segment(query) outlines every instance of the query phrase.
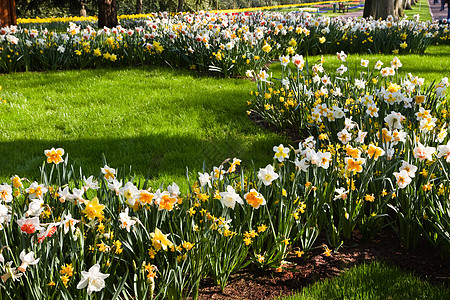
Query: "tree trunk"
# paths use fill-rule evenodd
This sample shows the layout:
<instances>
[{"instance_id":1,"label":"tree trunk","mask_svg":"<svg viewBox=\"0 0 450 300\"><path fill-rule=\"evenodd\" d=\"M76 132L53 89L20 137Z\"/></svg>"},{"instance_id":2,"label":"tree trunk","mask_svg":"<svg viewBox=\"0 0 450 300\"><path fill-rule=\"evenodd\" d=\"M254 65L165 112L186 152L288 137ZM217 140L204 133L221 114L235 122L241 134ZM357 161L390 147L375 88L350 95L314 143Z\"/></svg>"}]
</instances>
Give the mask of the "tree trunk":
<instances>
[{"instance_id":1,"label":"tree trunk","mask_svg":"<svg viewBox=\"0 0 450 300\"><path fill-rule=\"evenodd\" d=\"M116 0L98 0L98 27L101 28L106 27L111 28L117 26L118 24L116 5Z\"/></svg>"},{"instance_id":2,"label":"tree trunk","mask_svg":"<svg viewBox=\"0 0 450 300\"><path fill-rule=\"evenodd\" d=\"M136 0L136 14L142 14L143 1L141 0Z\"/></svg>"},{"instance_id":3,"label":"tree trunk","mask_svg":"<svg viewBox=\"0 0 450 300\"><path fill-rule=\"evenodd\" d=\"M182 12L183 10L184 0L178 0L178 5L177 10L178 12Z\"/></svg>"},{"instance_id":4,"label":"tree trunk","mask_svg":"<svg viewBox=\"0 0 450 300\"><path fill-rule=\"evenodd\" d=\"M0 28L12 25L16 25L17 23L16 17L15 0L1 0L0 5Z\"/></svg>"},{"instance_id":5,"label":"tree trunk","mask_svg":"<svg viewBox=\"0 0 450 300\"><path fill-rule=\"evenodd\" d=\"M394 17L398 17L403 16L403 6L404 0L366 0L365 3L363 17L366 18L371 16L375 19L386 19L390 15Z\"/></svg>"},{"instance_id":6,"label":"tree trunk","mask_svg":"<svg viewBox=\"0 0 450 300\"><path fill-rule=\"evenodd\" d=\"M394 0L394 12L393 16L396 17L403 17L404 15L403 11L404 3L407 0Z\"/></svg>"},{"instance_id":7,"label":"tree trunk","mask_svg":"<svg viewBox=\"0 0 450 300\"><path fill-rule=\"evenodd\" d=\"M412 10L411 4L411 0L405 0L404 2L403 9L406 10Z\"/></svg>"}]
</instances>

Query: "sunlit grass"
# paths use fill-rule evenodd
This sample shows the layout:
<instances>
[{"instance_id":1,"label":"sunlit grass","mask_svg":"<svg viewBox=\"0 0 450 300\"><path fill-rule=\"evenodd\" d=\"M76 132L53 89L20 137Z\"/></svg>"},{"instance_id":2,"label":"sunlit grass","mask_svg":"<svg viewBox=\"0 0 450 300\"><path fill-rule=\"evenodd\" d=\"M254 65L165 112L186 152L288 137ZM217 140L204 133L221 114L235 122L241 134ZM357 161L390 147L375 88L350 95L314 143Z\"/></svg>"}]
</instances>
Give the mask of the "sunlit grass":
<instances>
[{"instance_id":1,"label":"sunlit grass","mask_svg":"<svg viewBox=\"0 0 450 300\"><path fill-rule=\"evenodd\" d=\"M289 297L281 298L282 300L288 300L337 299L372 299L370 300L381 299L450 299L450 290L445 287L438 287L430 284L411 274L405 272L396 267L394 267L378 262L366 264L353 268L337 277L332 279L327 279L307 287L297 294Z\"/></svg>"},{"instance_id":2,"label":"sunlit grass","mask_svg":"<svg viewBox=\"0 0 450 300\"><path fill-rule=\"evenodd\" d=\"M425 78L425 84L435 81L439 81L444 77L450 77L450 45L441 45L439 46L430 46L424 54L413 54L403 55L389 54L391 55L381 54L372 55L366 54L354 54L348 55L348 65L349 71L354 73L355 70L361 71L368 70L360 66L361 59L369 60L369 67L372 71L376 63L379 60L384 63L383 67L390 66L390 63L395 56L399 58L403 66L399 70L399 75L405 77L409 73L415 76ZM323 55L325 61L323 65L327 72L334 72L342 64L347 65L347 62L340 61L335 54ZM273 63L270 68L275 76L281 76L281 65L278 63ZM321 61L321 55L308 57L308 61L310 65Z\"/></svg>"},{"instance_id":3,"label":"sunlit grass","mask_svg":"<svg viewBox=\"0 0 450 300\"><path fill-rule=\"evenodd\" d=\"M169 183L173 181L186 186L186 167L191 171L201 171L204 161L208 169L218 165L227 158L239 157L245 165L251 165L253 160L257 166L264 166L272 160L272 146L288 140L255 125L246 115L246 101L250 99L249 91L255 83L245 80L200 77L188 72L161 68L135 68L131 69L113 69L35 73L19 73L0 76L1 94L9 103L0 105L1 125L0 155L1 159L0 180L5 181L15 174L35 179L39 177L39 167L44 160L44 150L53 147L62 147L69 155L69 160L76 165L76 173L81 165L84 174L98 174L102 166L102 153L111 167L132 167L132 173L144 178L148 174L153 181Z\"/></svg>"}]
</instances>

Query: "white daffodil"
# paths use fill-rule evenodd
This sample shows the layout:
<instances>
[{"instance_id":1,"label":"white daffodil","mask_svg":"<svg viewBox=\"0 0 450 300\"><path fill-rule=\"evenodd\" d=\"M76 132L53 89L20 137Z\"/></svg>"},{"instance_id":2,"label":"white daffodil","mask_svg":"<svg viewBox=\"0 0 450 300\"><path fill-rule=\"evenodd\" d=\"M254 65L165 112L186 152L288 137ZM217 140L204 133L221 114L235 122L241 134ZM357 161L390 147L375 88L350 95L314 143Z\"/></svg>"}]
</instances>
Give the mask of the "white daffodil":
<instances>
[{"instance_id":1,"label":"white daffodil","mask_svg":"<svg viewBox=\"0 0 450 300\"><path fill-rule=\"evenodd\" d=\"M59 200L62 204L63 203L69 198L71 194L70 195L69 187L67 186L63 189L59 188L58 191Z\"/></svg>"},{"instance_id":2,"label":"white daffodil","mask_svg":"<svg viewBox=\"0 0 450 300\"><path fill-rule=\"evenodd\" d=\"M84 189L80 189L74 188L72 192L73 193L69 195L68 198L70 200L82 201L84 199L82 198L85 191Z\"/></svg>"},{"instance_id":3,"label":"white daffodil","mask_svg":"<svg viewBox=\"0 0 450 300\"><path fill-rule=\"evenodd\" d=\"M419 159L421 161L425 160L431 161L433 160L432 155L435 153L436 149L435 147L427 147L418 142L418 145L414 148L413 153L414 157Z\"/></svg>"},{"instance_id":4,"label":"white daffodil","mask_svg":"<svg viewBox=\"0 0 450 300\"><path fill-rule=\"evenodd\" d=\"M8 206L1 204L0 205L0 229L3 229L4 223L9 223L11 219L10 209Z\"/></svg>"},{"instance_id":5,"label":"white daffodil","mask_svg":"<svg viewBox=\"0 0 450 300\"><path fill-rule=\"evenodd\" d=\"M12 189L10 185L4 184L5 185L0 185L0 200L4 201L5 202L11 202L13 198L12 195Z\"/></svg>"},{"instance_id":6,"label":"white daffodil","mask_svg":"<svg viewBox=\"0 0 450 300\"><path fill-rule=\"evenodd\" d=\"M82 278L80 282L78 283L77 288L78 289L82 289L86 287L87 285L87 292L90 296L92 292L96 292L100 291L105 287L105 283L104 279L106 279L111 274L104 274L100 272L100 266L99 264L95 264L87 271L89 272L83 271L81 271Z\"/></svg>"},{"instance_id":7,"label":"white daffodil","mask_svg":"<svg viewBox=\"0 0 450 300\"><path fill-rule=\"evenodd\" d=\"M123 196L128 204L131 206L133 206L134 205L136 200L139 195L139 191L137 187L131 182L127 182L124 187L123 187L119 189L119 194Z\"/></svg>"},{"instance_id":8,"label":"white daffodil","mask_svg":"<svg viewBox=\"0 0 450 300\"><path fill-rule=\"evenodd\" d=\"M170 184L167 188L168 194L169 192L170 197L175 198L177 198L179 196L180 192L180 190L178 186L174 181L171 186Z\"/></svg>"},{"instance_id":9,"label":"white daffodil","mask_svg":"<svg viewBox=\"0 0 450 300\"><path fill-rule=\"evenodd\" d=\"M450 163L450 140L449 140L446 145L439 145L437 148L438 153L437 154L437 158L438 158L445 157L443 158L447 161L446 162Z\"/></svg>"},{"instance_id":10,"label":"white daffodil","mask_svg":"<svg viewBox=\"0 0 450 300\"><path fill-rule=\"evenodd\" d=\"M397 129L402 129L404 125L400 124L405 120L405 118L401 113L397 112L391 111L391 113L384 118L384 121L387 123L390 130Z\"/></svg>"},{"instance_id":11,"label":"white daffodil","mask_svg":"<svg viewBox=\"0 0 450 300\"><path fill-rule=\"evenodd\" d=\"M117 171L113 168L108 167L110 166L105 165L102 169L101 167L101 172L103 173L106 180L111 181L115 178L116 172Z\"/></svg>"},{"instance_id":12,"label":"white daffodil","mask_svg":"<svg viewBox=\"0 0 450 300\"><path fill-rule=\"evenodd\" d=\"M348 198L347 192L348 194L349 190L345 190L345 188L341 188L343 187L335 189L335 193L337 193L337 195L335 195L334 200L336 200L341 199L346 200L347 196Z\"/></svg>"},{"instance_id":13,"label":"white daffodil","mask_svg":"<svg viewBox=\"0 0 450 300\"><path fill-rule=\"evenodd\" d=\"M26 212L26 217L33 216L39 216L44 209L44 202L42 199L38 198L30 202L28 206L28 210Z\"/></svg>"},{"instance_id":14,"label":"white daffodil","mask_svg":"<svg viewBox=\"0 0 450 300\"><path fill-rule=\"evenodd\" d=\"M111 180L107 185L110 190L115 191L116 195L119 195L120 193L120 189L122 186L122 181L119 182L118 180L114 178L114 179Z\"/></svg>"},{"instance_id":15,"label":"white daffodil","mask_svg":"<svg viewBox=\"0 0 450 300\"><path fill-rule=\"evenodd\" d=\"M28 265L34 265L38 263L40 259L39 258L35 259L34 256L34 252L32 251L26 254L25 255L25 250L22 250L22 251L19 256L22 262L19 268L17 269L21 272L25 272Z\"/></svg>"},{"instance_id":16,"label":"white daffodil","mask_svg":"<svg viewBox=\"0 0 450 300\"><path fill-rule=\"evenodd\" d=\"M344 128L343 130L337 133L337 136L338 138L344 145L348 143L351 139L352 138L351 133L350 133Z\"/></svg>"},{"instance_id":17,"label":"white daffodil","mask_svg":"<svg viewBox=\"0 0 450 300\"><path fill-rule=\"evenodd\" d=\"M213 167L213 170L211 176L213 180L223 180L223 176L226 172L223 170L223 166L218 166L220 167Z\"/></svg>"},{"instance_id":18,"label":"white daffodil","mask_svg":"<svg viewBox=\"0 0 450 300\"><path fill-rule=\"evenodd\" d=\"M404 188L411 183L412 179L408 176L408 174L406 170L403 170L399 172L394 172L393 174L396 178L398 187L400 188Z\"/></svg>"},{"instance_id":19,"label":"white daffodil","mask_svg":"<svg viewBox=\"0 0 450 300\"><path fill-rule=\"evenodd\" d=\"M131 226L133 226L136 222L136 220L131 219L129 215L128 214L129 209L127 207L124 212L120 213L119 216L119 221L121 222L120 227L127 230L129 233L130 231Z\"/></svg>"},{"instance_id":20,"label":"white daffodil","mask_svg":"<svg viewBox=\"0 0 450 300\"><path fill-rule=\"evenodd\" d=\"M24 232L30 234L34 233L37 230L41 230L45 229L44 227L40 226L40 222L38 217L28 218L26 218L22 217L21 219L17 220L17 224L18 224L22 232Z\"/></svg>"},{"instance_id":21,"label":"white daffodil","mask_svg":"<svg viewBox=\"0 0 450 300\"><path fill-rule=\"evenodd\" d=\"M38 199L42 198L43 194L45 194L48 190L43 184L39 185L37 182L33 182L26 190L26 191L29 195L30 200Z\"/></svg>"},{"instance_id":22,"label":"white daffodil","mask_svg":"<svg viewBox=\"0 0 450 300\"><path fill-rule=\"evenodd\" d=\"M210 179L211 179L211 176L207 173L203 173L198 172L199 177L200 187L202 187L206 185L210 186L208 187L210 188L212 187Z\"/></svg>"},{"instance_id":23,"label":"white daffodil","mask_svg":"<svg viewBox=\"0 0 450 300\"><path fill-rule=\"evenodd\" d=\"M83 180L85 184L83 188L84 188L86 192L88 189L92 189L96 190L99 189L98 182L98 181L94 179L93 175L92 175L87 178L86 179L83 175Z\"/></svg>"},{"instance_id":24,"label":"white daffodil","mask_svg":"<svg viewBox=\"0 0 450 300\"><path fill-rule=\"evenodd\" d=\"M220 200L222 204L224 207L228 207L234 209L236 202L242 205L243 204L243 200L242 199L235 191L233 187L229 185L228 187L227 185L227 191L225 192L220 192L221 199Z\"/></svg>"},{"instance_id":25,"label":"white daffodil","mask_svg":"<svg viewBox=\"0 0 450 300\"><path fill-rule=\"evenodd\" d=\"M10 278L14 281L18 280L23 274L24 273L21 273L17 272L16 268L12 268L11 265L12 265L12 261L11 261L7 263L6 263L5 267L6 271L6 273L1 276L1 277L4 283L5 282Z\"/></svg>"},{"instance_id":26,"label":"white daffodil","mask_svg":"<svg viewBox=\"0 0 450 300\"><path fill-rule=\"evenodd\" d=\"M294 162L296 166L297 167L303 171L303 172L307 172L308 170L309 165L310 165L309 161L305 158L304 158L300 160L299 161L297 157L296 160Z\"/></svg>"},{"instance_id":27,"label":"white daffodil","mask_svg":"<svg viewBox=\"0 0 450 300\"><path fill-rule=\"evenodd\" d=\"M64 234L67 234L71 229L72 233L74 233L76 228L75 229L75 225L79 222L79 220L73 219L71 214L69 211L68 214L61 220L61 224L63 225Z\"/></svg>"},{"instance_id":28,"label":"white daffodil","mask_svg":"<svg viewBox=\"0 0 450 300\"><path fill-rule=\"evenodd\" d=\"M269 164L269 165L266 166L266 168L260 168L259 173L258 171L257 177L263 182L265 186L269 186L274 180L278 179L279 175L275 172L273 166Z\"/></svg>"},{"instance_id":29,"label":"white daffodil","mask_svg":"<svg viewBox=\"0 0 450 300\"><path fill-rule=\"evenodd\" d=\"M415 176L415 172L416 172L418 168L415 166L405 161L402 161L402 164L400 168L399 167L399 171L401 171L405 170L407 173L409 177L414 178Z\"/></svg>"}]
</instances>

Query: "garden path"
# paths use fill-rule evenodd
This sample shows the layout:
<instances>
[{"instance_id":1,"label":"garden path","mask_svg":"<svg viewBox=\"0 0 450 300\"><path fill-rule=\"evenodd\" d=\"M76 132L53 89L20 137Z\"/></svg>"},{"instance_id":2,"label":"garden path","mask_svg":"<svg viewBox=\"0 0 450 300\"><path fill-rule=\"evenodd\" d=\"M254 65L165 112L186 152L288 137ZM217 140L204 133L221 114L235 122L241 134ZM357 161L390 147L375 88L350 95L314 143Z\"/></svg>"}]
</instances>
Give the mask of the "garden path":
<instances>
[{"instance_id":1,"label":"garden path","mask_svg":"<svg viewBox=\"0 0 450 300\"><path fill-rule=\"evenodd\" d=\"M438 3L434 4L434 0L428 0L429 4L430 10L433 20L438 20L447 19L448 13L448 5L449 4L445 5L445 9L442 11L440 11L441 6L441 2L439 1Z\"/></svg>"}]
</instances>

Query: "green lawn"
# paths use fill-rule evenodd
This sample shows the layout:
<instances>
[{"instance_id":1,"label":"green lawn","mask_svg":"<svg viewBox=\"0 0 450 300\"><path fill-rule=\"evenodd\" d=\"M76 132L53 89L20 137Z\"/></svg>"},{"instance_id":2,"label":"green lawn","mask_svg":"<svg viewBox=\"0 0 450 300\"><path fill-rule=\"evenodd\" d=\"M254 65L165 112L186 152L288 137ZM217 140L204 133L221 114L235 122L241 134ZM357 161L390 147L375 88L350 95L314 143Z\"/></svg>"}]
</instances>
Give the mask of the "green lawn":
<instances>
[{"instance_id":1,"label":"green lawn","mask_svg":"<svg viewBox=\"0 0 450 300\"><path fill-rule=\"evenodd\" d=\"M429 5L427 0L419 0L417 4L411 6L412 10L404 10L404 13L408 20L412 20L415 14L419 14L420 16L420 20L423 21L427 21L432 20L432 17L430 12Z\"/></svg>"},{"instance_id":2,"label":"green lawn","mask_svg":"<svg viewBox=\"0 0 450 300\"><path fill-rule=\"evenodd\" d=\"M3 88L0 94L9 103L0 105L0 125L2 129L0 144L0 182L6 181L15 174L33 179L39 179L39 167L45 159L43 151L52 147L62 147L69 155L70 162L76 165L75 171L81 166L85 174L99 174L104 153L110 167L132 167L132 173L144 178L148 171L155 184L176 182L186 188L186 166L191 171L201 171L204 161L208 169L218 165L227 158L239 157L247 167L254 160L256 167L264 167L273 159L272 145L289 142L284 138L260 128L250 121L246 114L247 100L251 99L249 92L255 84L247 80L228 79L201 77L189 72L162 68L141 67L128 69L109 69L37 73L21 73L0 75L0 84Z\"/></svg>"},{"instance_id":3,"label":"green lawn","mask_svg":"<svg viewBox=\"0 0 450 300\"><path fill-rule=\"evenodd\" d=\"M332 279L327 279L323 281L304 288L300 293L289 297L281 298L284 300L302 300L323 299L374 300L378 299L382 300L389 299L395 300L414 299L450 299L450 289L447 287L442 287L434 286L426 282L411 274L405 272L396 267L377 262L374 263L366 264L353 268L337 277Z\"/></svg>"},{"instance_id":4,"label":"green lawn","mask_svg":"<svg viewBox=\"0 0 450 300\"><path fill-rule=\"evenodd\" d=\"M354 54L348 55L348 61L349 71L353 72L357 68L359 71L368 70L360 66L361 59L369 60L370 69L372 70L378 60L382 61L384 63L383 67L390 66L390 61L396 56L399 58L403 65L399 70L400 76L407 76L408 73L412 73L412 75L425 78L425 84L429 84L434 80L438 82L444 77L450 77L450 45L442 45L438 46L432 46L427 49L425 54L392 55L376 54L378 55L358 54ZM325 62L324 67L327 72L334 72L342 64L346 65L346 63L338 60L336 55L324 55ZM271 70L275 76L280 76L281 72L281 66L279 63L271 64ZM321 58L321 56L312 56L308 58L309 64L318 62Z\"/></svg>"}]
</instances>

